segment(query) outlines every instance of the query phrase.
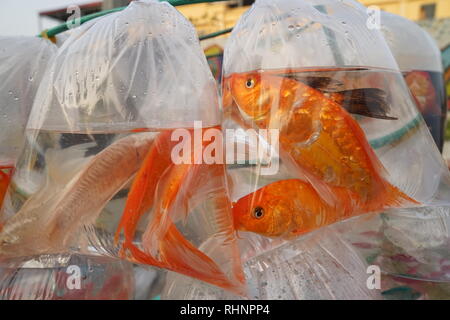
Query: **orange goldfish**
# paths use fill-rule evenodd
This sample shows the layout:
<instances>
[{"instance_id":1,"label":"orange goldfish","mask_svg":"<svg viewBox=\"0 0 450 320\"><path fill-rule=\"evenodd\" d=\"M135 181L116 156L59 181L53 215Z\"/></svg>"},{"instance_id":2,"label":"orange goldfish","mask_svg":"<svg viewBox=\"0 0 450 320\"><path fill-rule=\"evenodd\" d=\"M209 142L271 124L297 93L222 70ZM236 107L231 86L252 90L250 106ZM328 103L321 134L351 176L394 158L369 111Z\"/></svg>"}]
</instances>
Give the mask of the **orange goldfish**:
<instances>
[{"instance_id":1,"label":"orange goldfish","mask_svg":"<svg viewBox=\"0 0 450 320\"><path fill-rule=\"evenodd\" d=\"M207 177L204 173L205 169L214 171L215 165L202 165L194 164L193 158L196 150L192 149L191 164L173 164L171 157L172 148L180 142L171 141L172 130L167 130L160 133L156 138L134 180L128 196L124 212L115 236L116 242L118 242L120 233L124 231L124 240L122 244L122 255L134 261L156 266L187 275L241 294L243 278L238 276L238 283L233 283L213 260L188 241L180 232L175 225L174 221L178 218L175 212L178 208L175 203L181 196L182 202L186 201L186 190L194 189L198 191L198 186L191 185L193 180L196 184L204 183ZM133 244L134 236L138 222L144 213L148 212L153 207L147 229L142 239L143 250ZM185 207L189 206L185 203L181 203Z\"/></svg>"},{"instance_id":2,"label":"orange goldfish","mask_svg":"<svg viewBox=\"0 0 450 320\"><path fill-rule=\"evenodd\" d=\"M277 75L275 71L256 71L247 73L233 74L224 79L224 108L231 105L234 100L243 122L249 120L261 128L275 128L280 130L280 147L293 161L314 187L325 184L330 188L338 187L348 190L358 202L369 204L376 200L388 207L396 203L395 199L409 199L410 204L418 202L406 196L398 189L385 180L385 169L370 146L362 129L343 106L345 102L345 96L334 95L334 98L291 77ZM377 100L364 96L371 93L370 89L357 89L363 91L356 95L361 98L353 102L349 111L379 118L396 119L385 115L387 108L385 104L376 103L376 109L374 113L369 108L363 109L361 100L372 101ZM355 201L354 198L345 197L336 201ZM375 89L375 93L379 96L379 89Z\"/></svg>"},{"instance_id":3,"label":"orange goldfish","mask_svg":"<svg viewBox=\"0 0 450 320\"><path fill-rule=\"evenodd\" d=\"M274 182L238 200L233 206L234 225L237 230L248 231L270 237L276 237L291 238L341 220L372 211L381 211L387 206L377 200L366 203L354 202L350 205L343 203L338 203L331 205L325 202L314 188L308 183L298 179L288 179ZM392 206L397 206L412 199L406 196L398 199L395 194L387 194L391 197L384 201ZM340 199L348 196L348 190L333 186L332 190Z\"/></svg>"}]
</instances>

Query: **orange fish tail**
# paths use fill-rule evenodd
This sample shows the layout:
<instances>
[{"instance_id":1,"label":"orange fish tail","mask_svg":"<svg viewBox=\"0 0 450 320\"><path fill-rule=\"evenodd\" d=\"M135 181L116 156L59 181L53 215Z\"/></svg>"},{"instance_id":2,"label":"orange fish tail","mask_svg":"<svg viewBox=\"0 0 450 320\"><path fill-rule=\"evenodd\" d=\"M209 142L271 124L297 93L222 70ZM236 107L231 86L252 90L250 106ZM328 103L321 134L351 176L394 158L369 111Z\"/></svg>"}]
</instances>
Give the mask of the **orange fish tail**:
<instances>
[{"instance_id":1,"label":"orange fish tail","mask_svg":"<svg viewBox=\"0 0 450 320\"><path fill-rule=\"evenodd\" d=\"M4 197L8 188L10 180L10 176L2 171L0 169L0 209L1 209Z\"/></svg>"},{"instance_id":2,"label":"orange fish tail","mask_svg":"<svg viewBox=\"0 0 450 320\"><path fill-rule=\"evenodd\" d=\"M138 263L140 263L148 265L152 265L158 267L163 267L163 265L155 259L138 248L134 245L130 243L126 243L125 242L123 250L128 250L129 252L132 256L132 260Z\"/></svg>"},{"instance_id":3,"label":"orange fish tail","mask_svg":"<svg viewBox=\"0 0 450 320\"><path fill-rule=\"evenodd\" d=\"M174 224L171 224L165 236L165 239L161 242L160 249L162 255L166 266L169 269L220 287L240 295L243 295L243 283L236 284L231 282L229 278L225 275L218 265L210 258L190 243L178 230Z\"/></svg>"},{"instance_id":4,"label":"orange fish tail","mask_svg":"<svg viewBox=\"0 0 450 320\"><path fill-rule=\"evenodd\" d=\"M410 197L398 188L394 186L387 182L386 181L386 186L379 196L374 198L366 207L365 210L370 212L373 211L379 211L391 208L395 208L411 206L416 206L421 205L421 203Z\"/></svg>"},{"instance_id":5,"label":"orange fish tail","mask_svg":"<svg viewBox=\"0 0 450 320\"><path fill-rule=\"evenodd\" d=\"M140 219L143 214L149 210L153 204L154 194L158 181L164 171L170 164L170 151L166 150L167 145L170 141L170 135L171 131L166 131L160 133L155 139L147 154L141 167L137 173L129 192L124 211L115 234L114 240L117 245L122 229L127 242L131 242Z\"/></svg>"}]
</instances>

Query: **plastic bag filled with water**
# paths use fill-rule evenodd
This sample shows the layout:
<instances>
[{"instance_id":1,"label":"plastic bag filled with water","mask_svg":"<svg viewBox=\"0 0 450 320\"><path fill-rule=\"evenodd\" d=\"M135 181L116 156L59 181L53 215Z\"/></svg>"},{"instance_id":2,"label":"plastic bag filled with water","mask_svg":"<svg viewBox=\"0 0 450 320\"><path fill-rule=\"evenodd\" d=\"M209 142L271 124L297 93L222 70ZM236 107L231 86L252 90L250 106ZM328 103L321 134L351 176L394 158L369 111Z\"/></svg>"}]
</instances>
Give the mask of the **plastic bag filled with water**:
<instances>
[{"instance_id":1,"label":"plastic bag filled with water","mask_svg":"<svg viewBox=\"0 0 450 320\"><path fill-rule=\"evenodd\" d=\"M40 81L50 59L56 51L56 47L50 42L46 40L34 37L0 37L0 146L0 209L2 206L3 198L9 184L11 175L24 140L24 131L36 93Z\"/></svg>"},{"instance_id":2,"label":"plastic bag filled with water","mask_svg":"<svg viewBox=\"0 0 450 320\"><path fill-rule=\"evenodd\" d=\"M390 48L398 64L400 70L403 74L406 82L413 96L414 100L426 123L440 151L442 152L444 141L444 131L447 112L446 100L441 52L435 40L423 29L412 21L400 16L382 11L380 19L381 23L381 29Z\"/></svg>"},{"instance_id":3,"label":"plastic bag filled with water","mask_svg":"<svg viewBox=\"0 0 450 320\"><path fill-rule=\"evenodd\" d=\"M232 222L231 205L227 192L221 138L219 102L216 86L192 25L169 4L152 1L134 1L123 11L107 15L72 31L59 49L41 84L27 128L28 143L21 156L3 210L6 221L0 236L0 255L1 259L67 252L98 253L175 271L236 292L242 292L243 280L238 249Z\"/></svg>"},{"instance_id":4,"label":"plastic bag filled with water","mask_svg":"<svg viewBox=\"0 0 450 320\"><path fill-rule=\"evenodd\" d=\"M395 61L379 30L368 26L369 17L364 6L352 1L270 1L260 0L244 15L235 27L225 50L223 96L226 128L241 128L243 132L239 139L249 145L249 167L230 166L233 209L236 229L272 238L290 239L328 224L368 212L379 212L393 208L404 208L435 204L447 204L450 199L449 186L449 173L420 113L417 109ZM267 143L253 143L258 139Z\"/></svg>"},{"instance_id":5,"label":"plastic bag filled with water","mask_svg":"<svg viewBox=\"0 0 450 320\"><path fill-rule=\"evenodd\" d=\"M442 291L441 284L424 283L407 287L414 280L396 277L409 266L401 262L414 243L416 251L422 246L439 250L426 252L431 255L445 248L447 236L445 231L435 235L436 241L425 241L432 225L444 230L447 224L438 217L425 213L426 219L409 209L402 209L409 219L408 227L416 231L408 237L406 232L387 241L384 233L393 232L401 224L400 213L392 216L392 225L385 224L386 215L374 214L348 219L354 215L371 211L378 212L389 208L415 206L414 202L446 203L449 198L439 180L446 181L447 173L433 140L413 102L400 72L380 32L367 27L366 22L370 20L365 8L355 2L345 1L257 1L236 27L226 48L224 62L224 92L225 128L242 129L235 140L242 144L240 163L228 165L236 228L240 230L242 259L249 288L248 297L256 299L375 299L433 297L432 291ZM364 146L373 162L379 161L385 169L381 175L385 180L378 192L390 191L374 207L369 208L378 187L366 194L365 208L359 208L357 193L364 195L364 188L359 188L356 177L364 171L364 164L355 165L357 151ZM209 288L196 281L179 275L170 274L162 298L231 299L237 298L223 291ZM428 264L414 264L421 277L441 263L439 257ZM395 203L386 203L396 190L415 201ZM334 102L339 104L340 115L333 117L322 108ZM347 145L351 130L361 133L358 145ZM381 283L369 283L371 273L382 272ZM348 196L356 207L350 210L340 202ZM278 129L279 141L276 133L265 132L259 129ZM397 260L396 269L383 261ZM332 185L333 181L348 185L344 188ZM410 246L402 249L402 242L407 242ZM342 222L320 228L338 220ZM315 230L302 237L296 236ZM345 157L346 150L353 150Z\"/></svg>"}]
</instances>

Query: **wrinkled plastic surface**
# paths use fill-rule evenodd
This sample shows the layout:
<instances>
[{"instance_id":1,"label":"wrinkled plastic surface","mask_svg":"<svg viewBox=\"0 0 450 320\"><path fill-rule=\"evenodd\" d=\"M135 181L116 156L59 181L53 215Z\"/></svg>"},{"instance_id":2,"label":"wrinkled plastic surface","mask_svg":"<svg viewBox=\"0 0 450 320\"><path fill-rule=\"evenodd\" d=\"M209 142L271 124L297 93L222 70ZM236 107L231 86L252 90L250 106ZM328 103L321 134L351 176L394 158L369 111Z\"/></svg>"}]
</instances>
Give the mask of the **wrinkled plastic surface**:
<instances>
[{"instance_id":1,"label":"wrinkled plastic surface","mask_svg":"<svg viewBox=\"0 0 450 320\"><path fill-rule=\"evenodd\" d=\"M381 30L392 53L398 64L399 69L404 72L414 70L425 70L437 72L442 72L443 69L440 50L435 40L427 32L414 22L403 17L383 11L381 11L380 21L381 23Z\"/></svg>"},{"instance_id":2,"label":"wrinkled plastic surface","mask_svg":"<svg viewBox=\"0 0 450 320\"><path fill-rule=\"evenodd\" d=\"M435 41L425 30L421 28L415 23L403 17L385 12L381 12L381 29L388 45L398 64L401 72L403 73L407 84L413 96L415 102L419 110L422 114L440 151L442 152L444 141L445 122L447 113L446 90L445 91L441 52Z\"/></svg>"},{"instance_id":3,"label":"wrinkled plastic surface","mask_svg":"<svg viewBox=\"0 0 450 320\"><path fill-rule=\"evenodd\" d=\"M3 199L10 182L11 175L22 146L24 142L24 131L31 109L39 83L50 59L56 51L56 47L51 43L43 39L32 37L0 37L0 146L0 208L2 207Z\"/></svg>"},{"instance_id":4,"label":"wrinkled plastic surface","mask_svg":"<svg viewBox=\"0 0 450 320\"><path fill-rule=\"evenodd\" d=\"M66 254L55 256L42 256L22 262L18 261L10 265L3 265L0 269L0 300L126 300L133 299L134 289L134 281L132 264L124 261L102 257Z\"/></svg>"},{"instance_id":5,"label":"wrinkled plastic surface","mask_svg":"<svg viewBox=\"0 0 450 320\"><path fill-rule=\"evenodd\" d=\"M237 243L232 225L231 206L226 186L224 165L219 163L208 164L200 159L207 145L201 136L207 132L220 133L220 112L216 86L192 25L169 4L152 1L134 1L125 10L105 16L73 30L59 49L40 87L27 128L28 142L19 162L3 211L6 220L0 236L0 259L71 251L94 252L182 273L238 293L243 291L243 279ZM189 161L177 162L171 151L183 141L183 150L177 149Z\"/></svg>"},{"instance_id":6,"label":"wrinkled plastic surface","mask_svg":"<svg viewBox=\"0 0 450 320\"><path fill-rule=\"evenodd\" d=\"M160 298L160 295L165 282L166 274L167 272L163 270L160 270L142 265L134 265L134 273L135 285L134 300L155 300Z\"/></svg>"},{"instance_id":7,"label":"wrinkled plastic surface","mask_svg":"<svg viewBox=\"0 0 450 320\"><path fill-rule=\"evenodd\" d=\"M335 225L322 229L273 249L246 261L244 268L249 288L248 298L260 300L271 299L279 300L290 299L300 300L317 299L381 299L380 290L370 290L366 285L368 263L361 258L356 249L352 247L338 231ZM166 285L162 294L162 299L239 299L239 297L176 274L170 273L167 278ZM256 246L253 250L262 250Z\"/></svg>"},{"instance_id":8,"label":"wrinkled plastic surface","mask_svg":"<svg viewBox=\"0 0 450 320\"><path fill-rule=\"evenodd\" d=\"M56 47L49 41L44 39L33 37L0 37L0 101L2 101L0 105L0 166L6 164L14 163L19 155L24 138L24 131L39 84L46 69L49 61L56 51Z\"/></svg>"},{"instance_id":9,"label":"wrinkled plastic surface","mask_svg":"<svg viewBox=\"0 0 450 320\"><path fill-rule=\"evenodd\" d=\"M71 31L71 36L62 45L52 67L53 73L47 73L44 86L52 89L41 90L37 99L42 107L33 111L27 128L54 130L88 131L92 132L108 130L113 123L117 130L128 130L138 128L167 128L192 127L194 121L202 121L205 127L216 125L219 120L216 91L210 72L205 66L206 62L198 48L198 41L195 30L183 16L164 4L156 5L138 1L122 12L114 13L98 19Z\"/></svg>"},{"instance_id":10,"label":"wrinkled plastic surface","mask_svg":"<svg viewBox=\"0 0 450 320\"><path fill-rule=\"evenodd\" d=\"M367 215L328 226L302 237L274 248L248 260L244 265L249 287L249 298L254 299L399 299L405 300L426 299L446 299L450 298L449 265L448 249L449 245L449 207L434 207L396 210L388 213ZM162 295L162 299L238 299L238 297L188 278L170 273ZM377 270L381 271L379 283L372 277ZM255 242L254 250L260 250L260 246Z\"/></svg>"},{"instance_id":11,"label":"wrinkled plastic surface","mask_svg":"<svg viewBox=\"0 0 450 320\"><path fill-rule=\"evenodd\" d=\"M256 2L235 27L225 50L223 97L227 128L273 129L279 131L279 153L272 153L271 164L279 160L280 169L273 175L263 175L262 164L229 168L232 184L233 210L236 228L269 237L289 239L331 223L368 212L379 212L392 208L411 207L434 204L449 204L449 173L414 102L380 31L366 27L368 18L365 8L353 1L261 1ZM276 138L268 142L275 148Z\"/></svg>"}]
</instances>

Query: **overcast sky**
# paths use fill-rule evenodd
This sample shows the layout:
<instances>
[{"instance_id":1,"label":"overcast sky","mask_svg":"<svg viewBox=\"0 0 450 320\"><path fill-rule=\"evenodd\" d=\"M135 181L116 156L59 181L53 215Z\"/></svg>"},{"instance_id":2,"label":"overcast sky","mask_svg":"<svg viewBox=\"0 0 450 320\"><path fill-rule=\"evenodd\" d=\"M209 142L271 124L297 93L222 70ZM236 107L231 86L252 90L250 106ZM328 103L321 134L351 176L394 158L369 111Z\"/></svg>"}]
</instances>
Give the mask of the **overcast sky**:
<instances>
[{"instance_id":1,"label":"overcast sky","mask_svg":"<svg viewBox=\"0 0 450 320\"><path fill-rule=\"evenodd\" d=\"M52 19L46 18L39 18L38 12L43 11L65 8L72 4L81 4L93 2L98 2L95 0L0 0L0 36L25 35L36 35L41 31L40 26L44 29L58 25L59 23ZM39 24L39 20L41 21L41 25Z\"/></svg>"}]
</instances>

